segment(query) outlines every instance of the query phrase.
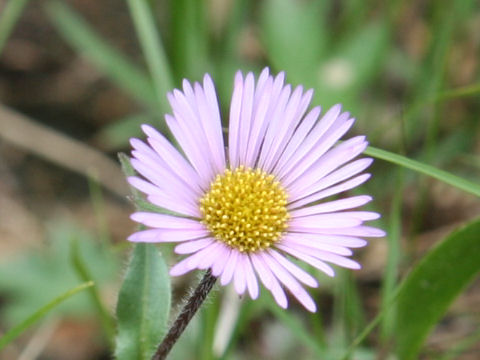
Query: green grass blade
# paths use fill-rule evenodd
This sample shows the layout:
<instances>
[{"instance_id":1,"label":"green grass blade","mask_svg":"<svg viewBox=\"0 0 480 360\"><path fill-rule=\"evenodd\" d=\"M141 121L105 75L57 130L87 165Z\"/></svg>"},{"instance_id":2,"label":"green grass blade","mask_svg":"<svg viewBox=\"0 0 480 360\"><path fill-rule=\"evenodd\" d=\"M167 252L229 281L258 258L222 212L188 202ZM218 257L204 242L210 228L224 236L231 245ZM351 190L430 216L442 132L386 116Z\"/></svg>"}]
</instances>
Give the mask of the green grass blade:
<instances>
[{"instance_id":1,"label":"green grass blade","mask_svg":"<svg viewBox=\"0 0 480 360\"><path fill-rule=\"evenodd\" d=\"M381 297L382 309L386 309L390 306L389 301L393 296L398 281L399 267L401 262L402 256L401 238L402 232L402 208L404 196L404 175L405 169L401 167L395 171L395 192L392 201L388 222L388 229L387 233L388 249L387 260L382 283L382 295ZM388 312L382 321L381 335L384 340L391 335L394 325L394 313Z\"/></svg>"},{"instance_id":2,"label":"green grass blade","mask_svg":"<svg viewBox=\"0 0 480 360\"><path fill-rule=\"evenodd\" d=\"M436 101L437 102L442 101L449 100L462 97L468 97L478 95L480 92L480 82L475 84L456 88L444 91L439 93L436 97L432 98L432 102Z\"/></svg>"},{"instance_id":3,"label":"green grass blade","mask_svg":"<svg viewBox=\"0 0 480 360\"><path fill-rule=\"evenodd\" d=\"M0 350L17 338L20 335L31 326L41 319L43 317L51 310L61 303L79 292L91 287L95 284L91 280L67 291L39 309L26 319L15 327L11 329L0 338Z\"/></svg>"},{"instance_id":4,"label":"green grass blade","mask_svg":"<svg viewBox=\"0 0 480 360\"><path fill-rule=\"evenodd\" d=\"M122 54L107 43L78 15L63 3L56 1L47 2L46 10L49 17L61 36L79 53L87 58L114 82L125 91L140 102L154 108L157 106L158 101L150 79L140 70L126 59Z\"/></svg>"},{"instance_id":5,"label":"green grass blade","mask_svg":"<svg viewBox=\"0 0 480 360\"><path fill-rule=\"evenodd\" d=\"M480 341L480 327L470 335L463 338L456 344L450 347L446 353L441 357L436 360L451 360L460 359L461 354L467 352L471 348L478 344Z\"/></svg>"},{"instance_id":6,"label":"green grass blade","mask_svg":"<svg viewBox=\"0 0 480 360\"><path fill-rule=\"evenodd\" d=\"M386 310L385 309L376 315L374 319L370 321L366 327L363 330L354 340L348 348L344 355L339 360L348 360L353 353L356 347L360 345L366 338L376 327L380 323L383 318L385 314ZM393 301L388 302L391 304Z\"/></svg>"},{"instance_id":7,"label":"green grass blade","mask_svg":"<svg viewBox=\"0 0 480 360\"><path fill-rule=\"evenodd\" d=\"M170 68L162 43L160 36L156 27L152 12L146 0L127 0L138 37L150 71L154 84L157 102L161 113L165 113L169 112L169 107L166 96L167 92L171 91L174 86Z\"/></svg>"},{"instance_id":8,"label":"green grass blade","mask_svg":"<svg viewBox=\"0 0 480 360\"><path fill-rule=\"evenodd\" d=\"M0 13L0 55L6 42L21 14L24 8L29 0L9 0L4 6Z\"/></svg>"},{"instance_id":9,"label":"green grass blade","mask_svg":"<svg viewBox=\"0 0 480 360\"><path fill-rule=\"evenodd\" d=\"M202 325L202 330L201 335L198 340L199 351L198 358L200 360L213 360L215 357L213 353L213 345L215 332L215 328L217 321L219 309L219 304L220 302L218 297L210 297L210 303L202 309L201 315Z\"/></svg>"},{"instance_id":10,"label":"green grass blade","mask_svg":"<svg viewBox=\"0 0 480 360\"><path fill-rule=\"evenodd\" d=\"M365 151L364 154L399 165L431 177L446 183L459 189L477 196L480 197L480 185L477 184L437 168L392 152L372 147L368 147Z\"/></svg>"},{"instance_id":11,"label":"green grass blade","mask_svg":"<svg viewBox=\"0 0 480 360\"><path fill-rule=\"evenodd\" d=\"M417 358L418 353L425 339L430 331L439 321L453 301L480 271L480 220L478 219L453 232L429 252L411 272L403 282L400 288L397 301L395 338L398 358L407 360Z\"/></svg>"},{"instance_id":12,"label":"green grass blade","mask_svg":"<svg viewBox=\"0 0 480 360\"><path fill-rule=\"evenodd\" d=\"M113 348L115 332L115 330L112 316L107 311L101 301L97 286L95 284L89 288L89 295L94 306L99 316L104 332L111 347ZM82 258L78 244L78 239L75 238L71 240L71 253L70 255L73 266L81 280L87 282L93 280L91 274Z\"/></svg>"},{"instance_id":13,"label":"green grass blade","mask_svg":"<svg viewBox=\"0 0 480 360\"><path fill-rule=\"evenodd\" d=\"M208 65L211 63L208 58L208 32L206 24L206 2L195 0L171 0L169 4L171 11L171 29L172 33L170 43L172 63L177 79L186 78L199 80L203 74L208 70Z\"/></svg>"},{"instance_id":14,"label":"green grass blade","mask_svg":"<svg viewBox=\"0 0 480 360\"><path fill-rule=\"evenodd\" d=\"M307 2L302 2L291 0L270 0L262 2L260 17L261 36L270 61L277 70L285 70L291 80L309 86L315 85L312 81L316 77L311 75L317 73L319 63L327 48L328 32L326 11L331 5L331 1Z\"/></svg>"}]
</instances>

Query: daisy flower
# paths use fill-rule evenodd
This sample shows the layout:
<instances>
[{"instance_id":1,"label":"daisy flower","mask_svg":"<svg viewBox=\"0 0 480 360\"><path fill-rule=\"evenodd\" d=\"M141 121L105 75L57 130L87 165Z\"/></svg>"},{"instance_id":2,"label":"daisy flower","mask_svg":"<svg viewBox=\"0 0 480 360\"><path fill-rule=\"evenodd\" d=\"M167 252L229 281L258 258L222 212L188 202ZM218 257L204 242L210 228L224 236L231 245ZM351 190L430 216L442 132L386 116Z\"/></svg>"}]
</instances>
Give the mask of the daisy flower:
<instances>
[{"instance_id":1,"label":"daisy flower","mask_svg":"<svg viewBox=\"0 0 480 360\"><path fill-rule=\"evenodd\" d=\"M258 298L260 281L270 292L282 309L288 306L285 288L309 311L316 312L316 304L303 286L318 287L317 280L290 259L295 258L334 277L332 265L358 270L361 266L350 258L352 249L366 245L365 237L384 237L384 231L364 225L365 221L377 219L379 215L373 212L353 210L373 200L367 194L331 200L333 196L357 187L369 178L370 174L361 174L373 161L369 158L355 159L368 146L364 135L337 142L351 127L355 120L337 104L322 116L320 107L309 108L313 93L284 83L284 72L272 77L265 68L256 82L253 74L236 73L230 108L228 136L224 139L220 112L214 85L209 75L204 75L203 84L183 81L183 91L175 89L168 96L173 115L165 115L167 124L181 149L177 150L163 135L147 124L141 127L147 136L147 143L132 138L132 165L141 176L129 177L128 182L146 195L149 202L168 211L164 213L136 212L130 218L148 228L130 235L129 241L154 243L176 242L175 252L186 257L171 268L171 276L179 276L195 269L209 270L224 285L233 282L236 292L241 295L247 291L252 299Z\"/></svg>"}]
</instances>

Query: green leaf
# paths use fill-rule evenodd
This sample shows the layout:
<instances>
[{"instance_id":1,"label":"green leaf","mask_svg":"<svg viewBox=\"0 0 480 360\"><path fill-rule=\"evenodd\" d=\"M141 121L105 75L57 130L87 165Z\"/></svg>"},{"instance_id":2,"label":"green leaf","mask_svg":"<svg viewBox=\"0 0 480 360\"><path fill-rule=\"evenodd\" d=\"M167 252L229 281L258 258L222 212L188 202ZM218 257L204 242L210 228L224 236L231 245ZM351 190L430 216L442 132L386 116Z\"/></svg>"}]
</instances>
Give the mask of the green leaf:
<instances>
[{"instance_id":1,"label":"green leaf","mask_svg":"<svg viewBox=\"0 0 480 360\"><path fill-rule=\"evenodd\" d=\"M426 255L407 277L401 286L397 301L396 327L395 338L397 342L396 347L398 357L405 360L416 358L422 344L430 331L445 313L448 307L469 283L480 271L480 220L477 220L453 232Z\"/></svg>"},{"instance_id":2,"label":"green leaf","mask_svg":"<svg viewBox=\"0 0 480 360\"><path fill-rule=\"evenodd\" d=\"M77 293L90 287L94 285L94 283L90 281L82 284L74 288L69 290L61 295L57 297L39 309L34 313L18 325L11 329L0 338L0 350L17 338L20 335L31 326L37 322L47 314L51 310L61 303Z\"/></svg>"},{"instance_id":3,"label":"green leaf","mask_svg":"<svg viewBox=\"0 0 480 360\"><path fill-rule=\"evenodd\" d=\"M157 108L158 101L150 79L144 72L140 70L126 59L122 54L107 43L79 16L63 3L55 1L47 2L46 10L53 24L68 43L78 52L89 60L108 76L113 81L125 91L142 103L147 105L153 108Z\"/></svg>"},{"instance_id":4,"label":"green leaf","mask_svg":"<svg viewBox=\"0 0 480 360\"><path fill-rule=\"evenodd\" d=\"M155 350L156 345L160 342L166 331L167 324L170 307L171 295L170 282L167 267L161 255L153 244L138 243L135 247L119 294L117 307L118 331L116 342L116 359L121 360L150 360Z\"/></svg>"},{"instance_id":5,"label":"green leaf","mask_svg":"<svg viewBox=\"0 0 480 360\"><path fill-rule=\"evenodd\" d=\"M269 59L277 70L285 70L292 82L313 86L312 80L317 72L319 62L326 46L327 36L325 21L325 8L329 6L329 2L323 1L316 1L302 2L291 0L269 0L264 2L261 21L262 37L266 47Z\"/></svg>"},{"instance_id":6,"label":"green leaf","mask_svg":"<svg viewBox=\"0 0 480 360\"><path fill-rule=\"evenodd\" d=\"M171 16L171 30L172 32L170 41L172 65L174 67L177 79L188 78L192 80L200 80L202 75L208 70L208 67L211 62L208 58L208 31L206 21L206 2L195 0L171 0L169 4Z\"/></svg>"},{"instance_id":7,"label":"green leaf","mask_svg":"<svg viewBox=\"0 0 480 360\"><path fill-rule=\"evenodd\" d=\"M397 288L399 269L403 255L401 246L402 224L402 207L404 199L404 175L405 169L401 167L394 172L395 180L395 192L392 199L389 215L387 217L388 223L387 238L388 248L386 265L384 270L381 293L382 293L381 299L382 309L388 309L391 305L391 301ZM385 317L382 320L382 324L381 335L382 339L389 337L392 333L395 321L393 312L387 312Z\"/></svg>"},{"instance_id":8,"label":"green leaf","mask_svg":"<svg viewBox=\"0 0 480 360\"><path fill-rule=\"evenodd\" d=\"M367 25L350 34L347 38L338 42L338 45L331 51L332 56L322 62L317 71L317 76L315 76L315 99L326 108L330 107L341 100L343 106L353 112L357 112L361 104L358 100L365 90L365 87L381 69L381 64L386 54L389 36L388 28L385 22L377 22Z\"/></svg>"},{"instance_id":9,"label":"green leaf","mask_svg":"<svg viewBox=\"0 0 480 360\"><path fill-rule=\"evenodd\" d=\"M71 264L71 248L69 239L77 238L79 250L83 256L83 260L98 288L103 289L110 286L117 277L119 267L116 259L108 249L98 244L98 240L87 232L61 219L56 218L54 223L50 224L45 245L41 249L33 248L0 264L0 291L9 301L2 305L1 311L2 319L8 324L18 323L36 310L40 304L46 303L58 295L78 283L78 276ZM83 293L62 304L54 309L56 315L76 319L93 318L96 314L87 293Z\"/></svg>"},{"instance_id":10,"label":"green leaf","mask_svg":"<svg viewBox=\"0 0 480 360\"><path fill-rule=\"evenodd\" d=\"M352 67L352 80L351 87L357 89L373 78L377 74L380 69L380 64L383 57L386 53L385 51L388 44L389 34L387 25L383 22L377 22L365 26L357 32L353 33L350 38L341 43L339 49L334 57L347 61Z\"/></svg>"},{"instance_id":11,"label":"green leaf","mask_svg":"<svg viewBox=\"0 0 480 360\"><path fill-rule=\"evenodd\" d=\"M12 30L19 18L22 12L26 5L29 0L10 0L4 6L1 12L0 17L0 54Z\"/></svg>"},{"instance_id":12,"label":"green leaf","mask_svg":"<svg viewBox=\"0 0 480 360\"><path fill-rule=\"evenodd\" d=\"M155 21L153 17L153 13L149 6L148 1L144 0L127 0L138 37L152 78L156 93L157 104L161 113L165 113L169 111L169 107L166 96L167 92L173 89L173 82L171 72L158 30L157 31ZM162 130L166 129L166 125L162 117L160 125Z\"/></svg>"},{"instance_id":13,"label":"green leaf","mask_svg":"<svg viewBox=\"0 0 480 360\"><path fill-rule=\"evenodd\" d=\"M401 155L384 150L372 147L368 147L364 152L364 154L390 162L429 176L453 186L464 191L480 197L480 185L469 181L465 179L452 174L421 162L411 159Z\"/></svg>"}]
</instances>

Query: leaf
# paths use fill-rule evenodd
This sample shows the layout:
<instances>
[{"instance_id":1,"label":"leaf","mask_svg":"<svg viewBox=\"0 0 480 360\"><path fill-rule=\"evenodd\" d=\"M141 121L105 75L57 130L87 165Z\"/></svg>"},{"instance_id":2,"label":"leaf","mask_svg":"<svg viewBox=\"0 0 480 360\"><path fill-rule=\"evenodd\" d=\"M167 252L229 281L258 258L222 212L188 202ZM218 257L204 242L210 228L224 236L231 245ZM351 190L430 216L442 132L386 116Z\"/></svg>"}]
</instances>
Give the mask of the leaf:
<instances>
[{"instance_id":1,"label":"leaf","mask_svg":"<svg viewBox=\"0 0 480 360\"><path fill-rule=\"evenodd\" d=\"M341 44L336 56L345 60L352 64L354 76L351 86L357 89L361 87L370 80L379 72L382 59L385 56L389 37L387 24L384 22L376 22L365 26Z\"/></svg>"},{"instance_id":2,"label":"leaf","mask_svg":"<svg viewBox=\"0 0 480 360\"><path fill-rule=\"evenodd\" d=\"M2 51L7 40L10 35L13 28L18 20L24 9L29 0L10 0L5 5L5 1L0 16L0 55Z\"/></svg>"},{"instance_id":3,"label":"leaf","mask_svg":"<svg viewBox=\"0 0 480 360\"><path fill-rule=\"evenodd\" d=\"M38 321L43 317L51 310L67 299L81 291L87 289L95 284L91 281L82 284L74 288L69 290L51 301L39 309L21 323L11 329L0 338L0 350L14 340L26 330Z\"/></svg>"},{"instance_id":4,"label":"leaf","mask_svg":"<svg viewBox=\"0 0 480 360\"><path fill-rule=\"evenodd\" d=\"M170 41L171 55L171 63L174 69L178 79L185 78L193 80L199 80L203 74L207 71L211 62L208 57L208 35L206 11L207 3L203 1L189 0L176 0L170 2L171 26L171 37Z\"/></svg>"},{"instance_id":5,"label":"leaf","mask_svg":"<svg viewBox=\"0 0 480 360\"><path fill-rule=\"evenodd\" d=\"M405 360L417 358L418 353L429 332L445 313L449 306L480 270L480 219L477 220L453 232L444 240L428 253L412 271L402 284L399 292L396 312L396 328L395 337L397 342L396 349L398 357Z\"/></svg>"},{"instance_id":6,"label":"leaf","mask_svg":"<svg viewBox=\"0 0 480 360\"><path fill-rule=\"evenodd\" d=\"M113 345L114 331L113 319L111 315L106 309L101 300L98 287L94 284L89 290L89 296L93 305L96 309L106 337L110 345ZM73 266L81 280L86 282L94 280L83 258L82 257L77 238L73 237L71 240L71 253L70 255Z\"/></svg>"},{"instance_id":7,"label":"leaf","mask_svg":"<svg viewBox=\"0 0 480 360\"><path fill-rule=\"evenodd\" d=\"M169 108L166 96L167 92L173 90L173 82L172 75L163 46L160 35L156 27L152 11L147 0L127 0L130 11L139 40L152 78L156 93L157 102L160 113L165 113L169 111ZM162 118L159 125L162 130L166 130L166 124Z\"/></svg>"},{"instance_id":8,"label":"leaf","mask_svg":"<svg viewBox=\"0 0 480 360\"><path fill-rule=\"evenodd\" d=\"M76 238L85 264L99 289L103 289L113 283L118 273L118 265L117 260L108 249L101 247L92 235L60 219L56 219L48 230L48 236L45 246L40 249L34 248L0 264L0 292L9 300L1 308L2 319L8 324L14 324L19 322L37 309L40 304L49 302L53 298L78 283L78 277L71 263L71 249L69 239ZM55 308L56 315L69 317L75 319L93 317L97 314L88 298L88 294L84 293L77 296Z\"/></svg>"},{"instance_id":9,"label":"leaf","mask_svg":"<svg viewBox=\"0 0 480 360\"><path fill-rule=\"evenodd\" d=\"M46 10L53 24L68 43L78 52L89 60L108 76L113 81L125 91L142 103L156 109L158 103L152 83L146 74L131 63L119 52L101 38L94 31L83 19L62 2L52 1L47 3Z\"/></svg>"},{"instance_id":10,"label":"leaf","mask_svg":"<svg viewBox=\"0 0 480 360\"><path fill-rule=\"evenodd\" d=\"M429 165L406 157L395 153L369 146L364 152L364 154L396 164L434 178L464 191L480 197L480 186L478 184L452 174Z\"/></svg>"},{"instance_id":11,"label":"leaf","mask_svg":"<svg viewBox=\"0 0 480 360\"><path fill-rule=\"evenodd\" d=\"M119 294L117 307L118 331L116 342L116 359L121 360L149 360L153 354L156 346L165 334L170 307L171 295L170 282L167 267L161 255L154 245L150 244L138 243L135 247Z\"/></svg>"},{"instance_id":12,"label":"leaf","mask_svg":"<svg viewBox=\"0 0 480 360\"><path fill-rule=\"evenodd\" d=\"M371 81L381 68L381 64L386 54L389 39L388 28L384 22L376 22L365 26L350 34L346 38L339 41L337 46L332 49L330 57L323 62L316 72L315 81L315 99L327 108L341 101L344 107L355 113L360 106L359 99L365 90L365 86Z\"/></svg>"},{"instance_id":13,"label":"leaf","mask_svg":"<svg viewBox=\"0 0 480 360\"><path fill-rule=\"evenodd\" d=\"M314 1L302 2L291 0L269 0L264 2L261 21L262 33L262 39L265 44L269 58L272 63L277 70L285 70L293 82L312 86L312 74L315 78L319 62L326 46L327 36L325 21L325 8L329 6L329 2L318 2Z\"/></svg>"}]
</instances>

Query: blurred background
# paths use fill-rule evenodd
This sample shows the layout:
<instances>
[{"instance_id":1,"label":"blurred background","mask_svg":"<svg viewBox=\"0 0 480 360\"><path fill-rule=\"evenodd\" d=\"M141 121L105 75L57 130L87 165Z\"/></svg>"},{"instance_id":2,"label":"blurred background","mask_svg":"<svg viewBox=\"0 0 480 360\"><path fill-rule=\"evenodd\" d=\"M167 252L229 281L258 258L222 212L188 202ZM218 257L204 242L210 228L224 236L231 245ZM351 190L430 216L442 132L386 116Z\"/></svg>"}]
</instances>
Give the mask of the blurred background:
<instances>
[{"instance_id":1,"label":"blurred background","mask_svg":"<svg viewBox=\"0 0 480 360\"><path fill-rule=\"evenodd\" d=\"M480 178L480 3L476 0L437 1L291 0L151 0L147 2L158 31L158 39L142 35L142 14L135 10L134 1L110 0L27 1L0 0L0 334L64 291L90 278L96 281L104 307L113 314L129 245L124 239L136 228L128 217L133 208L127 197L129 191L120 168L116 153L129 151L128 138L141 135L139 125L147 122L164 129L162 114L169 111L164 94L185 79L200 80L206 71L215 79L223 114L227 114L233 78L236 69L258 72L267 65L273 73L286 70L288 82L315 89L314 103L326 108L339 102L358 119L353 132L366 134L373 146L393 151L438 167L477 183ZM323 286L313 292L321 312L313 319L292 301L291 311L308 330L318 336L320 347L342 350L376 313L406 271L431 247L454 228L480 213L479 199L447 185L378 160L370 170L375 176L362 190L376 196L372 209L385 214L377 225L389 231L388 239L374 240L356 255L364 268L353 274L341 273L333 280L321 278ZM219 291L191 328L172 358L189 359L243 359L316 359L311 349L291 334L296 325L280 319L263 305L242 306L239 319L243 320L225 349L211 351L220 307L229 291ZM0 359L110 359L107 330L94 300L84 293L72 297L5 349ZM461 294L427 340L422 355L424 359L480 359L480 284L478 279ZM391 326L387 318L355 355L355 359L387 359ZM181 299L193 277L174 281L174 300ZM333 349L328 358L336 359Z\"/></svg>"}]
</instances>

